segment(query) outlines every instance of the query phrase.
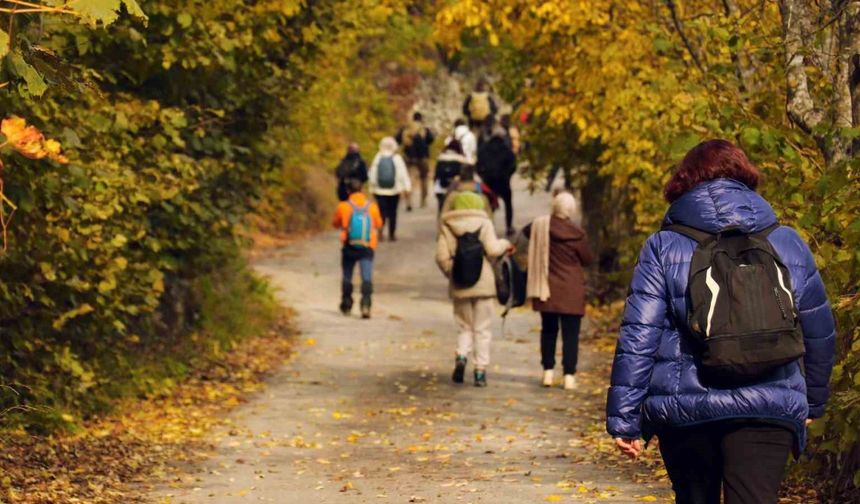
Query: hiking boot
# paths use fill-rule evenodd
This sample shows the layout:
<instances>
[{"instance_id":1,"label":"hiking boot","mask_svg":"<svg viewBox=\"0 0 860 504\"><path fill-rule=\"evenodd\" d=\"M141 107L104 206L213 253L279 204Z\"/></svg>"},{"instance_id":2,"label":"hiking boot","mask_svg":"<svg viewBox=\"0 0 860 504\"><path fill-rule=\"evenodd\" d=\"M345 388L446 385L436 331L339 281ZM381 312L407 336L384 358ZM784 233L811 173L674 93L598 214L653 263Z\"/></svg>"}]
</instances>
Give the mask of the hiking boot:
<instances>
[{"instance_id":1,"label":"hiking boot","mask_svg":"<svg viewBox=\"0 0 860 504\"><path fill-rule=\"evenodd\" d=\"M350 315L352 310L353 302L352 293L353 295L353 287L351 283L343 282L342 285L342 299L339 308L342 314L346 316Z\"/></svg>"},{"instance_id":2,"label":"hiking boot","mask_svg":"<svg viewBox=\"0 0 860 504\"><path fill-rule=\"evenodd\" d=\"M487 387L486 370L475 370L474 375L474 381L475 379L474 385L477 387Z\"/></svg>"},{"instance_id":3,"label":"hiking boot","mask_svg":"<svg viewBox=\"0 0 860 504\"><path fill-rule=\"evenodd\" d=\"M365 319L370 318L370 314L372 302L373 284L370 282L363 282L361 286L361 300L360 304L361 308L361 316Z\"/></svg>"},{"instance_id":4,"label":"hiking boot","mask_svg":"<svg viewBox=\"0 0 860 504\"><path fill-rule=\"evenodd\" d=\"M455 362L455 368L452 377L453 383L464 383L464 378L465 370L467 363L467 357L457 355Z\"/></svg>"}]
</instances>

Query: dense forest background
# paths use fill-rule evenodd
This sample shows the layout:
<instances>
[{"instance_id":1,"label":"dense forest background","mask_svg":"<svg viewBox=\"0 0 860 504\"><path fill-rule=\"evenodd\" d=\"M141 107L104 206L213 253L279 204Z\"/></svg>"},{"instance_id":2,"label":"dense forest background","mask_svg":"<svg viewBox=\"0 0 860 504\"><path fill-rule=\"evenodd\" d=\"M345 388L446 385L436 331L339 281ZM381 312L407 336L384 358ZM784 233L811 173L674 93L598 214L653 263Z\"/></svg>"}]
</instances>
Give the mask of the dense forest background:
<instances>
[{"instance_id":1,"label":"dense forest background","mask_svg":"<svg viewBox=\"0 0 860 504\"><path fill-rule=\"evenodd\" d=\"M0 259L0 420L6 429L45 433L70 428L111 409L120 398L149 395L174 385L203 359L213 359L271 322L275 310L267 287L248 271L246 251L253 240L319 228L333 204L331 171L349 140L359 141L369 156L382 134L391 133L410 110L420 83L446 75L489 75L502 98L530 116L522 126L529 144L527 175L540 180L551 166L560 166L582 192L588 225L601 251L599 302L616 298L645 235L656 228L666 206L660 192L674 162L700 140L719 136L739 143L766 174L763 190L785 223L796 226L811 245L838 315L840 346L828 416L813 425L811 453L796 470L799 477L814 478L833 502L847 502L860 485L860 294L860 189L857 154L860 147L860 1L655 1L396 0L219 0L183 2L172 0L4 0L0 2L0 110L2 118L2 224L5 250Z\"/></svg>"}]
</instances>

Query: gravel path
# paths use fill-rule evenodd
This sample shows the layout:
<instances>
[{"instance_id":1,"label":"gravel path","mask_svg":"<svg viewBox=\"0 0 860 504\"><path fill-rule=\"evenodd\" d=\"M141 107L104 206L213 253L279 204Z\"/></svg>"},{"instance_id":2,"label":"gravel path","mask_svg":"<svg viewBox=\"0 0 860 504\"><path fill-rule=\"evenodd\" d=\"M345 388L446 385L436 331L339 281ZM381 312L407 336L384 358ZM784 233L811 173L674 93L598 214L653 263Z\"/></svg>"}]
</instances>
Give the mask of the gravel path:
<instances>
[{"instance_id":1,"label":"gravel path","mask_svg":"<svg viewBox=\"0 0 860 504\"><path fill-rule=\"evenodd\" d=\"M616 502L648 502L654 494L665 500L665 484L652 488L633 483L632 474L642 468L632 463L614 467L594 462L580 434L600 424L598 403L602 403L606 384L588 383L588 369L605 356L584 348L581 354L582 385L576 392L539 388L538 317L529 310L517 310L508 319L505 336L500 336L501 323L494 324L493 362L488 372L489 388L473 388L470 368L465 385L456 386L449 381L454 356L455 330L445 281L434 264L435 207L402 214L398 243L383 243L377 255L374 318L368 321L343 316L337 312L340 280L338 244L334 233L325 233L272 255L257 264L258 272L270 278L284 303L297 310L300 335L295 356L270 381L267 390L231 415L230 426L214 434L215 454L194 469L195 479L161 489L154 497L158 502L207 503L261 502L298 503L431 502L435 503ZM530 196L520 181L514 200L518 226L547 210L549 198L542 193Z\"/></svg>"}]
</instances>

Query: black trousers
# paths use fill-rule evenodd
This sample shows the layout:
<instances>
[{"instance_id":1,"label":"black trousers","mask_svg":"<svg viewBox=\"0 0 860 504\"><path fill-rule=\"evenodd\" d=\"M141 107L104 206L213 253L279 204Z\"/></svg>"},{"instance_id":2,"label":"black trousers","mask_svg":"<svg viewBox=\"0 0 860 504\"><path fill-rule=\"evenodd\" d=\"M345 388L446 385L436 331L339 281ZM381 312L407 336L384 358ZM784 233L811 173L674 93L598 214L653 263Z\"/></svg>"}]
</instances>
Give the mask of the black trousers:
<instances>
[{"instance_id":1,"label":"black trousers","mask_svg":"<svg viewBox=\"0 0 860 504\"><path fill-rule=\"evenodd\" d=\"M397 222L397 217L400 195L390 195L392 196L380 195L375 196L380 209L381 217L383 222L383 226L388 225L388 230L389 238L395 238Z\"/></svg>"},{"instance_id":2,"label":"black trousers","mask_svg":"<svg viewBox=\"0 0 860 504\"><path fill-rule=\"evenodd\" d=\"M794 443L794 434L786 427L754 421L732 420L708 423L697 426L663 429L658 433L659 445L676 497L676 504L720 504L721 486L725 494L725 504L777 504L778 493L787 460Z\"/></svg>"},{"instance_id":3,"label":"black trousers","mask_svg":"<svg viewBox=\"0 0 860 504\"><path fill-rule=\"evenodd\" d=\"M562 363L564 374L575 374L577 369L579 336L582 316L576 315L571 315L545 312L541 312L542 325L541 336L541 345L542 365L545 370L553 369L555 365L556 342L558 338L560 324L563 343L562 354L563 352Z\"/></svg>"}]
</instances>

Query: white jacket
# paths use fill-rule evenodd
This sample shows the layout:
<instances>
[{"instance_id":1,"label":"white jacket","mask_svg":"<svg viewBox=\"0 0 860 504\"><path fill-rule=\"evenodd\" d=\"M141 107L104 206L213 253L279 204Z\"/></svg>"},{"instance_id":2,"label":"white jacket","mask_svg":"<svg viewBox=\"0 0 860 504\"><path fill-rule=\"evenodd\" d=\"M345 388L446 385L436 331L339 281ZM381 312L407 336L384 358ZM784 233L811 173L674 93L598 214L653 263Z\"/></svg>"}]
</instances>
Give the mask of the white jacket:
<instances>
[{"instance_id":1,"label":"white jacket","mask_svg":"<svg viewBox=\"0 0 860 504\"><path fill-rule=\"evenodd\" d=\"M411 191L411 182L406 164L401 155L396 153L392 154L395 167L395 184L393 188L381 188L378 184L378 170L379 162L383 155L382 153L377 153L373 160L368 174L369 182L370 192L376 195L391 196Z\"/></svg>"},{"instance_id":2,"label":"white jacket","mask_svg":"<svg viewBox=\"0 0 860 504\"><path fill-rule=\"evenodd\" d=\"M455 128L453 137L460 142L464 152L464 156L468 159L470 164L475 164L477 160L478 148L476 136L472 132L467 125L462 125Z\"/></svg>"}]
</instances>

